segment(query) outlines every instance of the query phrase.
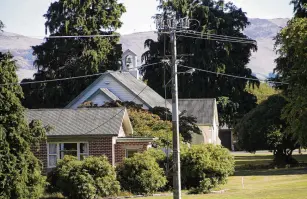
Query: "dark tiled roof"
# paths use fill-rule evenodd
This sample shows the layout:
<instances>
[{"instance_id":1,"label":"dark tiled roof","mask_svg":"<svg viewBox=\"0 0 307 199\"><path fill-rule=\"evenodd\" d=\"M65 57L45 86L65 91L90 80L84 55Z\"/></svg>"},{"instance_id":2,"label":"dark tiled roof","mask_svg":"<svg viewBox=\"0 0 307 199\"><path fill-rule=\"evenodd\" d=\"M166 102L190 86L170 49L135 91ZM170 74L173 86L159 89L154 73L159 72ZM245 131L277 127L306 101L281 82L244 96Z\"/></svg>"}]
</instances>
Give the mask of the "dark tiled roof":
<instances>
[{"instance_id":1,"label":"dark tiled roof","mask_svg":"<svg viewBox=\"0 0 307 199\"><path fill-rule=\"evenodd\" d=\"M185 115L186 114L188 116L193 116L197 118L197 123L200 124L213 124L213 120L215 112L215 99L203 98L199 99L179 99L179 107L178 107L181 112L186 111ZM171 101L171 100L172 99L168 100Z\"/></svg>"},{"instance_id":2,"label":"dark tiled roof","mask_svg":"<svg viewBox=\"0 0 307 199\"><path fill-rule=\"evenodd\" d=\"M29 122L35 119L42 121L44 126L49 124L52 128L51 131L47 133L47 136L54 136L77 135L118 135L120 128L122 124L124 115L126 110L123 108L81 108L76 110L72 109L30 109L26 110L26 115Z\"/></svg>"}]
</instances>

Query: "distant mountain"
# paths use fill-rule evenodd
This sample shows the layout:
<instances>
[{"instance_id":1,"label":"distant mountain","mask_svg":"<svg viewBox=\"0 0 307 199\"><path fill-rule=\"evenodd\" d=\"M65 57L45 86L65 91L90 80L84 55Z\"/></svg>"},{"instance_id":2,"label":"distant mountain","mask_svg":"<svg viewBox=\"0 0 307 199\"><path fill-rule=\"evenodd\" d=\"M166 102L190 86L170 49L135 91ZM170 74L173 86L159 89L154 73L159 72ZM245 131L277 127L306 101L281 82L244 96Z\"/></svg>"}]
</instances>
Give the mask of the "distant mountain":
<instances>
[{"instance_id":1,"label":"distant mountain","mask_svg":"<svg viewBox=\"0 0 307 199\"><path fill-rule=\"evenodd\" d=\"M271 75L275 66L274 59L276 58L276 54L274 51L274 38L281 28L285 27L289 19L285 19L281 18L277 19L261 19L253 18L249 20L252 24L245 29L244 33L251 38L257 40L258 46L258 51L253 54L250 62L248 65L259 78L263 79ZM0 51L4 52L9 51L13 54L19 67L18 74L20 80L24 78L32 78L35 71L33 64L35 58L32 54L31 46L39 45L43 40L27 37L12 33L4 32L0 33ZM144 32L122 35L119 42L122 44L123 50L129 49L136 53L138 57L138 63L141 64L141 56L146 50L144 47L144 41L147 39L157 40L157 35L152 31Z\"/></svg>"}]
</instances>

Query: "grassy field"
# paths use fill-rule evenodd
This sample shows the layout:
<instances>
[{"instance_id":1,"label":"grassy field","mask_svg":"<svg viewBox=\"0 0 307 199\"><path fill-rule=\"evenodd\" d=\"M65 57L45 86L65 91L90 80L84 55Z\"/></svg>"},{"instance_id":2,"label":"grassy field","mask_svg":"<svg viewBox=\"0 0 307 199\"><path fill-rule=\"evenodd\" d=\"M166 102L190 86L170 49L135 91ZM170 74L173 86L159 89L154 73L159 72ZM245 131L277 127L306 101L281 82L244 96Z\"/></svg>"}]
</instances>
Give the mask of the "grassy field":
<instances>
[{"instance_id":1,"label":"grassy field","mask_svg":"<svg viewBox=\"0 0 307 199\"><path fill-rule=\"evenodd\" d=\"M233 153L236 161L236 171L235 175L230 177L227 184L218 188L224 192L220 193L215 193L203 195L192 195L182 194L184 199L235 199L307 199L307 168L272 169L242 170L241 167L245 165L269 165L273 160L271 153L263 153L252 154L246 153ZM294 156L300 163L307 163L307 153L302 155L294 154ZM137 198L140 199L171 199L173 196L153 196L155 197ZM50 199L54 197L45 197Z\"/></svg>"},{"instance_id":2,"label":"grassy field","mask_svg":"<svg viewBox=\"0 0 307 199\"><path fill-rule=\"evenodd\" d=\"M287 169L275 169L253 170L237 170L234 176L229 177L229 180L227 184L220 187L220 190L224 190L224 192L204 195L189 195L183 194L183 199L200 199L204 198L213 199L303 199L307 198L307 168L291 168ZM267 165L273 162L273 156L269 153L247 154L249 153L234 153L237 169L244 165ZM301 162L307 162L307 154L300 155L295 153L294 157ZM149 197L146 199L171 199L172 196L165 197Z\"/></svg>"}]
</instances>

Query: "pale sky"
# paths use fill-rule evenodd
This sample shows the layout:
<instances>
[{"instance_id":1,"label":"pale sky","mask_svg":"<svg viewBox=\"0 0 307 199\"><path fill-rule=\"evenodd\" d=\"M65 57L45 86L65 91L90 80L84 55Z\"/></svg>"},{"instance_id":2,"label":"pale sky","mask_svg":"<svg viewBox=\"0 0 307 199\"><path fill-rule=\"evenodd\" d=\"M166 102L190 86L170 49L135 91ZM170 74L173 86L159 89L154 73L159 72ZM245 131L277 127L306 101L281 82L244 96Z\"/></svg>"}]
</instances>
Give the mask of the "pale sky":
<instances>
[{"instance_id":1,"label":"pale sky","mask_svg":"<svg viewBox=\"0 0 307 199\"><path fill-rule=\"evenodd\" d=\"M45 31L44 26L45 20L42 15L47 11L48 7L53 0L0 0L0 20L2 20L6 27L4 31L16 33L28 36L45 36ZM155 30L155 25L152 18L157 12L156 8L157 6L157 0L119 0L119 2L123 2L126 7L127 12L122 16L123 26L119 31L121 34L125 34L142 31ZM248 17L255 18L291 18L293 6L289 5L290 0L232 0L234 4L243 9L243 11L247 12Z\"/></svg>"}]
</instances>

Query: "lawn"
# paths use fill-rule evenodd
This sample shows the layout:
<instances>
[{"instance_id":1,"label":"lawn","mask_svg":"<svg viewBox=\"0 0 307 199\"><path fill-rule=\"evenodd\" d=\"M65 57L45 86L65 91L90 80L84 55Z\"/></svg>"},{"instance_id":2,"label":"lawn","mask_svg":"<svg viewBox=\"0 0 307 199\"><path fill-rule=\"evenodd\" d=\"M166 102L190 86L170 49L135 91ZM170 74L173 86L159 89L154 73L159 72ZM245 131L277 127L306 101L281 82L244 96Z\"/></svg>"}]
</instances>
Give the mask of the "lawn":
<instances>
[{"instance_id":1,"label":"lawn","mask_svg":"<svg viewBox=\"0 0 307 199\"><path fill-rule=\"evenodd\" d=\"M291 168L289 169L277 169L255 170L237 170L234 176L229 177L229 182L219 188L225 192L220 193L201 195L189 195L183 194L182 198L189 199L200 199L204 198L213 199L302 199L307 198L307 168ZM267 165L273 162L273 156L269 153L247 154L249 153L234 153L236 162L237 169L246 164L257 165ZM294 157L301 162L307 162L307 154L300 155L294 153ZM167 197L149 197L146 199L171 199L172 195Z\"/></svg>"},{"instance_id":2,"label":"lawn","mask_svg":"<svg viewBox=\"0 0 307 199\"><path fill-rule=\"evenodd\" d=\"M257 154L241 153L233 153L236 161L236 171L235 175L230 177L227 184L219 187L219 190L223 190L225 192L202 195L187 195L184 192L182 198L187 199L201 199L205 198L212 199L302 199L307 198L307 168L272 169L243 170L239 168L245 165L267 165L273 162L273 158L272 153L262 152ZM303 163L307 163L307 153L302 155L294 154L294 157L299 161ZM140 199L171 199L173 196L153 196L155 197L137 198ZM50 199L52 197L45 197Z\"/></svg>"}]
</instances>

